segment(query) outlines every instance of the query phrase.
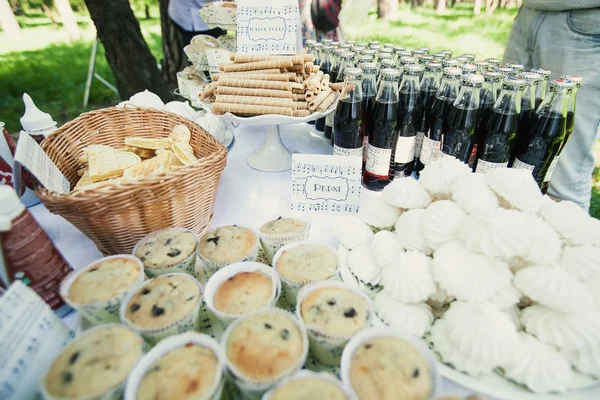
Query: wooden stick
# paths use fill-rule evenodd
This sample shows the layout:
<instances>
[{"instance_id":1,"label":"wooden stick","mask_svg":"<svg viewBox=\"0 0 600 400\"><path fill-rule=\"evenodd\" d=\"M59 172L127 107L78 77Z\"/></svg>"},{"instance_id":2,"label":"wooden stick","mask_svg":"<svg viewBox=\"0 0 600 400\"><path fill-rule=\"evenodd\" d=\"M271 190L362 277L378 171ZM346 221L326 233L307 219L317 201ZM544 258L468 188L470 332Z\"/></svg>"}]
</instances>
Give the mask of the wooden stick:
<instances>
[{"instance_id":1,"label":"wooden stick","mask_svg":"<svg viewBox=\"0 0 600 400\"><path fill-rule=\"evenodd\" d=\"M316 110L319 106L331 93L331 89L328 90L324 91L323 91L309 102L308 109L312 111Z\"/></svg>"},{"instance_id":2,"label":"wooden stick","mask_svg":"<svg viewBox=\"0 0 600 400\"><path fill-rule=\"evenodd\" d=\"M234 95L249 96L266 97L287 98L291 99L293 95L291 91L277 90L264 89L248 88L244 88L223 86L219 86L217 90L217 95Z\"/></svg>"},{"instance_id":3,"label":"wooden stick","mask_svg":"<svg viewBox=\"0 0 600 400\"><path fill-rule=\"evenodd\" d=\"M289 82L289 74L251 74L239 75L235 73L222 73L217 75L213 78L216 82L223 78L234 78L248 80L278 81L285 82Z\"/></svg>"},{"instance_id":4,"label":"wooden stick","mask_svg":"<svg viewBox=\"0 0 600 400\"><path fill-rule=\"evenodd\" d=\"M239 64L221 64L219 67L220 70L226 72L234 72L251 71L264 69L279 68L292 68L294 65L291 60L279 59L273 59L275 60L270 60L255 62L251 62Z\"/></svg>"},{"instance_id":5,"label":"wooden stick","mask_svg":"<svg viewBox=\"0 0 600 400\"><path fill-rule=\"evenodd\" d=\"M223 77L219 79L219 87L224 86L244 88L270 89L279 90L284 90L288 91L292 90L294 83L287 81L283 82L273 81L251 80L244 78L237 78Z\"/></svg>"},{"instance_id":6,"label":"wooden stick","mask_svg":"<svg viewBox=\"0 0 600 400\"><path fill-rule=\"evenodd\" d=\"M293 115L293 110L288 107L260 106L256 105L233 104L227 103L214 103L213 105L212 112L217 115L221 115L230 112L234 114L238 114L247 116L252 115L260 115L271 114L286 115L290 116Z\"/></svg>"},{"instance_id":7,"label":"wooden stick","mask_svg":"<svg viewBox=\"0 0 600 400\"><path fill-rule=\"evenodd\" d=\"M216 103L244 104L251 105L275 106L280 107L293 107L294 103L292 99L288 98L262 97L255 96L223 95L216 95Z\"/></svg>"},{"instance_id":8,"label":"wooden stick","mask_svg":"<svg viewBox=\"0 0 600 400\"><path fill-rule=\"evenodd\" d=\"M331 91L330 93L317 108L318 113L319 112L323 112L327 110L335 101L338 95L338 93L334 91Z\"/></svg>"}]
</instances>

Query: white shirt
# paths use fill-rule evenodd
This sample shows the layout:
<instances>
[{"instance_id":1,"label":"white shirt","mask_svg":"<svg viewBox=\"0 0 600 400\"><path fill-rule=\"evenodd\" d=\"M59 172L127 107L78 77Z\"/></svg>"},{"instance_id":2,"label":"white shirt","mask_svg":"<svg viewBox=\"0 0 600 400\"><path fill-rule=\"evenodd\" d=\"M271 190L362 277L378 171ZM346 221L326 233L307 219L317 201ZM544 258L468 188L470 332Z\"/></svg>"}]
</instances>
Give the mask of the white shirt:
<instances>
[{"instance_id":1,"label":"white shirt","mask_svg":"<svg viewBox=\"0 0 600 400\"><path fill-rule=\"evenodd\" d=\"M207 4L211 2L211 0L170 0L168 8L168 15L175 23L185 30L191 32L196 32L209 30L209 28L198 13L198 10Z\"/></svg>"}]
</instances>

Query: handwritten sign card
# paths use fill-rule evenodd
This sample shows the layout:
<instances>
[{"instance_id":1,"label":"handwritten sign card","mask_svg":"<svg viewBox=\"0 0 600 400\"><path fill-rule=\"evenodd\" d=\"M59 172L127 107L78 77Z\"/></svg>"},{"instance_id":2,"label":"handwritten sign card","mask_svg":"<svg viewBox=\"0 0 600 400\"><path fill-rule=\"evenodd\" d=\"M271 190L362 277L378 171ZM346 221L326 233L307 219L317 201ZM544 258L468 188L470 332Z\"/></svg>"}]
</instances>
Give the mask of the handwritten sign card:
<instances>
[{"instance_id":1,"label":"handwritten sign card","mask_svg":"<svg viewBox=\"0 0 600 400\"><path fill-rule=\"evenodd\" d=\"M299 9L297 0L238 0L237 29L237 51L241 53L280 54L290 54L301 50L301 39Z\"/></svg>"},{"instance_id":2,"label":"handwritten sign card","mask_svg":"<svg viewBox=\"0 0 600 400\"><path fill-rule=\"evenodd\" d=\"M354 213L358 212L361 194L361 178L362 156L341 156L293 154L292 159L292 195L291 210L295 211L347 213Z\"/></svg>"}]
</instances>

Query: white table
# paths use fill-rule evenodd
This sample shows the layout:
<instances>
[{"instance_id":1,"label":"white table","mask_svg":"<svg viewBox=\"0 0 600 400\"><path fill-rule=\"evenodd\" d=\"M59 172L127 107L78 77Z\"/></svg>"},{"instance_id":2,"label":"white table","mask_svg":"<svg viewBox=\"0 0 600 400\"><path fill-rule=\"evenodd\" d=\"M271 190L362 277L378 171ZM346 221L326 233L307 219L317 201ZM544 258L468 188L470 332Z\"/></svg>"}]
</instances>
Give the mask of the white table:
<instances>
[{"instance_id":1,"label":"white table","mask_svg":"<svg viewBox=\"0 0 600 400\"><path fill-rule=\"evenodd\" d=\"M260 223L277 214L289 210L291 195L291 172L269 173L256 171L250 168L246 161L247 157L261 147L266 137L266 128L258 125L235 128L235 140L228 154L227 165L221 177L214 213L213 226L236 224L255 228ZM77 269L102 256L93 243L79 231L60 216L51 214L42 204L29 209L71 265ZM316 133L312 124L282 125L282 140L289 149L297 153L331 154L332 150L329 140ZM311 229L311 239L317 240L330 244L336 244L331 231L333 215L319 214L317 218L312 218ZM464 397L473 392L444 379L442 391L444 395L454 395ZM76 326L76 317L74 312L63 320L72 327ZM375 195L368 192L364 195Z\"/></svg>"}]
</instances>

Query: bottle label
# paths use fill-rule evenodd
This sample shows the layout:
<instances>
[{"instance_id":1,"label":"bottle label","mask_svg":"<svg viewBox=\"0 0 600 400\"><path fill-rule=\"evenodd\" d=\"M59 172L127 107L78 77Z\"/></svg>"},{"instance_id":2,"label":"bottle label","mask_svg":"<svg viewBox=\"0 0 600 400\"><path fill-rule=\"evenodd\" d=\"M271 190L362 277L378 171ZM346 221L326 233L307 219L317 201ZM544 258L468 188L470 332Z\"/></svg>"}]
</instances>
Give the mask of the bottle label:
<instances>
[{"instance_id":1,"label":"bottle label","mask_svg":"<svg viewBox=\"0 0 600 400\"><path fill-rule=\"evenodd\" d=\"M416 141L416 136L406 137L399 136L397 142L395 152L394 163L408 163L414 160Z\"/></svg>"},{"instance_id":2,"label":"bottle label","mask_svg":"<svg viewBox=\"0 0 600 400\"><path fill-rule=\"evenodd\" d=\"M556 155L558 156L555 156L551 163L543 180L543 182L549 182L551 179L552 175L559 160L559 156L561 155Z\"/></svg>"},{"instance_id":3,"label":"bottle label","mask_svg":"<svg viewBox=\"0 0 600 400\"><path fill-rule=\"evenodd\" d=\"M374 175L386 178L389 177L392 149L385 149L376 147L369 144L367 147L367 151L366 170L370 173Z\"/></svg>"},{"instance_id":4,"label":"bottle label","mask_svg":"<svg viewBox=\"0 0 600 400\"><path fill-rule=\"evenodd\" d=\"M363 152L363 147L355 148L345 148L334 145L333 151L333 155L346 156L362 156Z\"/></svg>"},{"instance_id":5,"label":"bottle label","mask_svg":"<svg viewBox=\"0 0 600 400\"><path fill-rule=\"evenodd\" d=\"M532 173L535 167L534 166L523 162L516 158L513 163L513 164L512 168L519 169L525 169L531 171Z\"/></svg>"},{"instance_id":6,"label":"bottle label","mask_svg":"<svg viewBox=\"0 0 600 400\"><path fill-rule=\"evenodd\" d=\"M500 168L507 168L508 166L508 162L500 163L489 162L481 159L480 158L477 162L476 173L486 174L492 170Z\"/></svg>"},{"instance_id":7,"label":"bottle label","mask_svg":"<svg viewBox=\"0 0 600 400\"><path fill-rule=\"evenodd\" d=\"M333 111L326 116L325 123L326 126L331 127L333 126L334 118L335 114Z\"/></svg>"},{"instance_id":8,"label":"bottle label","mask_svg":"<svg viewBox=\"0 0 600 400\"><path fill-rule=\"evenodd\" d=\"M439 155L441 146L441 142L433 140L427 137L424 137L423 140L421 152L420 157L420 161L425 165L429 164L437 159Z\"/></svg>"},{"instance_id":9,"label":"bottle label","mask_svg":"<svg viewBox=\"0 0 600 400\"><path fill-rule=\"evenodd\" d=\"M424 136L425 136L424 132L418 132L416 136L415 145L415 152L414 150L415 157L420 157L422 147L423 143Z\"/></svg>"}]
</instances>

